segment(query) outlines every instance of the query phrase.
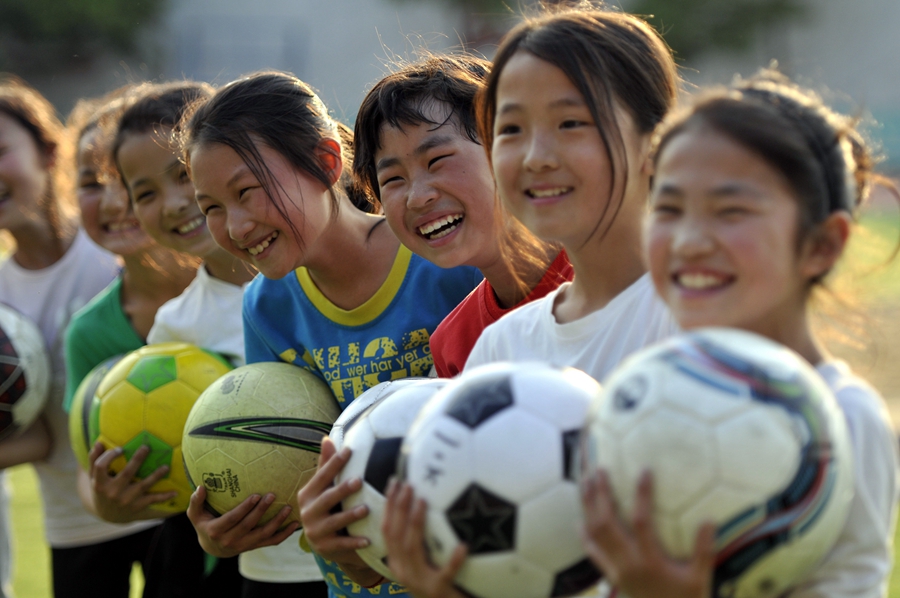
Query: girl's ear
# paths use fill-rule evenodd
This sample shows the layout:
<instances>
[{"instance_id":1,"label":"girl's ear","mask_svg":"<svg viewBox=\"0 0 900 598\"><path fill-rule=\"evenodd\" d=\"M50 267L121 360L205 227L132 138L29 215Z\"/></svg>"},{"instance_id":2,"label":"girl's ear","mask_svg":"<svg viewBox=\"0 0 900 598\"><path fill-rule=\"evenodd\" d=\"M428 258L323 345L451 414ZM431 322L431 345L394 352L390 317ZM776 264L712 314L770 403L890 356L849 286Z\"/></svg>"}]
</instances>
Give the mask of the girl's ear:
<instances>
[{"instance_id":1,"label":"girl's ear","mask_svg":"<svg viewBox=\"0 0 900 598\"><path fill-rule=\"evenodd\" d=\"M852 217L847 211L835 211L810 234L804 245L801 266L801 272L804 277L812 280L823 276L833 268L843 253L849 238Z\"/></svg>"},{"instance_id":2,"label":"girl's ear","mask_svg":"<svg viewBox=\"0 0 900 598\"><path fill-rule=\"evenodd\" d=\"M341 176L343 167L341 146L338 142L332 139L323 139L320 143L317 149L318 158L323 166L323 170L328 177L331 185L335 184Z\"/></svg>"}]
</instances>

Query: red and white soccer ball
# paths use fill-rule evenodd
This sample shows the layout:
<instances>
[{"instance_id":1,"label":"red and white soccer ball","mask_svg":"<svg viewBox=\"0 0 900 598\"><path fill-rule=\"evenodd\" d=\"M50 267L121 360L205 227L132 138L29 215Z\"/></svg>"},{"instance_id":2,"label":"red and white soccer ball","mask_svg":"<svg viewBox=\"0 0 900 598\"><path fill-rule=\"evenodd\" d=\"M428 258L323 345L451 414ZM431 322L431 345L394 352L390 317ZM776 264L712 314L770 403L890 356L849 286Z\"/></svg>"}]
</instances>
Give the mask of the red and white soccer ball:
<instances>
[{"instance_id":1,"label":"red and white soccer ball","mask_svg":"<svg viewBox=\"0 0 900 598\"><path fill-rule=\"evenodd\" d=\"M0 304L0 439L22 431L30 426L42 411L47 400L50 386L51 369L42 334L35 324L22 314L8 305Z\"/></svg>"}]
</instances>

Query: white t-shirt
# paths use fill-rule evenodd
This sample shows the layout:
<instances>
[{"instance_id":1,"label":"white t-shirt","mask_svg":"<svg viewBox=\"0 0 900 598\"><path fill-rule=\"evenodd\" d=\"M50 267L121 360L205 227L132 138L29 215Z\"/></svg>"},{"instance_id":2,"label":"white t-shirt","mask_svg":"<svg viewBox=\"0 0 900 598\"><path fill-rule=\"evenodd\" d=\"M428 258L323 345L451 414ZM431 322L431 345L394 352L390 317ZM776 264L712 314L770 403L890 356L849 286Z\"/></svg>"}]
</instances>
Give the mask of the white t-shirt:
<instances>
[{"instance_id":1,"label":"white t-shirt","mask_svg":"<svg viewBox=\"0 0 900 598\"><path fill-rule=\"evenodd\" d=\"M51 429L53 440L52 452L46 460L34 463L40 483L44 509L47 542L54 548L66 548L94 544L128 535L160 523L156 521L141 521L123 525L104 522L84 509L76 490L78 465L70 445L67 414L62 407L65 391L64 332L73 314L109 284L119 271L118 258L93 243L83 231L79 230L70 248L58 262L44 269L28 270L21 267L11 258L0 264L0 301L12 306L35 322L42 333L49 352L52 370L51 391L44 414Z\"/></svg>"},{"instance_id":2,"label":"white t-shirt","mask_svg":"<svg viewBox=\"0 0 900 598\"><path fill-rule=\"evenodd\" d=\"M649 274L645 274L614 298L604 307L577 320L561 324L556 321L553 308L557 295L572 283L567 283L542 298L514 310L484 330L475 345L466 363L465 369L498 361L544 361L555 365L576 367L601 380L626 357L637 350L677 333L680 329L666 306L658 297L650 280Z\"/></svg>"},{"instance_id":3,"label":"white t-shirt","mask_svg":"<svg viewBox=\"0 0 900 598\"><path fill-rule=\"evenodd\" d=\"M243 287L211 277L202 264L195 278L181 295L165 303L157 312L152 329L148 335L148 343L175 341L187 342L224 355L237 366L245 365L242 310ZM242 576L255 581L275 583L295 583L321 580L322 576L313 556L299 548L299 531L280 544L243 553L239 556L239 569Z\"/></svg>"},{"instance_id":4,"label":"white t-shirt","mask_svg":"<svg viewBox=\"0 0 900 598\"><path fill-rule=\"evenodd\" d=\"M853 448L855 473L854 493L847 521L834 547L807 581L789 594L790 598L879 598L887 596L888 583L893 562L892 547L898 500L898 442L883 400L876 390L852 373L845 362L829 361L819 365L817 369L835 394L847 422Z\"/></svg>"}]
</instances>

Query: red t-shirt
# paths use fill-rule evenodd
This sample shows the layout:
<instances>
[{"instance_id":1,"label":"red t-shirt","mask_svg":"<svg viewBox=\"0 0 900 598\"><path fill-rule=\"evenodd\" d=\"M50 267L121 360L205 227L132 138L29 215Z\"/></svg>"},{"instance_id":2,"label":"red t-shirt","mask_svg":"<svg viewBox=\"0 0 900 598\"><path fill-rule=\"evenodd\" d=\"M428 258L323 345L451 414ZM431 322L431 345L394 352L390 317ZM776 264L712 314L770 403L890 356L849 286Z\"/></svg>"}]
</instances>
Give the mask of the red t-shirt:
<instances>
[{"instance_id":1,"label":"red t-shirt","mask_svg":"<svg viewBox=\"0 0 900 598\"><path fill-rule=\"evenodd\" d=\"M445 317L430 337L430 346L437 375L443 378L452 377L461 372L472 349L483 330L504 315L522 305L543 297L560 286L564 282L573 280L574 272L565 252L561 250L538 283L524 299L513 307L506 309L500 307L492 287L485 278L459 305Z\"/></svg>"}]
</instances>

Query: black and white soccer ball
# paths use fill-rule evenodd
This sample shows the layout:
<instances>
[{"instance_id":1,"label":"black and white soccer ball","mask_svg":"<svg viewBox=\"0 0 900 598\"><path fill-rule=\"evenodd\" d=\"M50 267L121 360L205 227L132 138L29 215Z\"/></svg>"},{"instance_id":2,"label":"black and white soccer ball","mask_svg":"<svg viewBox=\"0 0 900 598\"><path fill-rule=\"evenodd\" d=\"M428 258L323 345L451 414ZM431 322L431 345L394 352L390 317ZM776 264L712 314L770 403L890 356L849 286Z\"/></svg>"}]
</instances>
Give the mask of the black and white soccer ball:
<instances>
[{"instance_id":1,"label":"black and white soccer ball","mask_svg":"<svg viewBox=\"0 0 900 598\"><path fill-rule=\"evenodd\" d=\"M638 480L644 471L651 471L654 481L654 524L661 543L670 555L680 558L690 558L699 526L707 520L717 524L714 596L749 598L780 596L803 579L831 548L844 525L853 491L852 449L841 409L821 376L798 354L768 339L740 330L708 328L679 335L631 356L605 380L603 394L592 407L584 437L586 469L604 468L620 510L627 518L633 510Z\"/></svg>"},{"instance_id":2,"label":"black and white soccer ball","mask_svg":"<svg viewBox=\"0 0 900 598\"><path fill-rule=\"evenodd\" d=\"M572 368L557 368L538 363L497 363L466 371L428 405L410 430L402 448L401 471L418 496L427 502L426 542L432 561L441 566L447 563L457 545L464 542L469 552L455 582L465 593L480 598L542 598L576 594L599 582L600 574L587 557L577 532L582 518L576 475L576 452L590 402L600 394L600 385L587 374Z\"/></svg>"},{"instance_id":3,"label":"black and white soccer ball","mask_svg":"<svg viewBox=\"0 0 900 598\"><path fill-rule=\"evenodd\" d=\"M357 551L361 558L371 567L389 579L394 579L386 563L387 552L381 529L386 500L385 493L390 478L395 475L402 440L421 408L439 391L447 385L448 380L432 378L407 378L379 384L363 393L348 406L337 420L329 436L339 452L343 447L349 447L352 451L350 460L336 478L335 485L346 479L360 478L364 481L361 490L343 501L342 508L347 511L359 505L366 505L370 512L365 518L348 526L347 530L350 535L365 537L370 540L370 545Z\"/></svg>"}]
</instances>

